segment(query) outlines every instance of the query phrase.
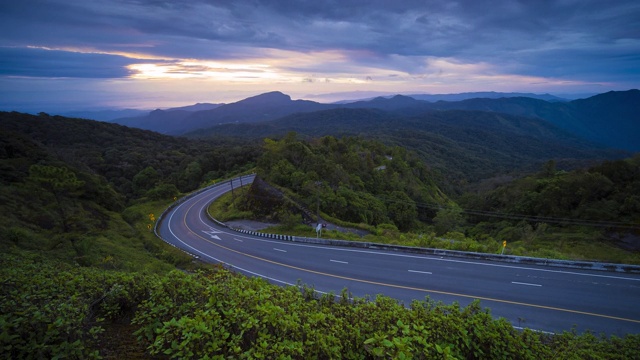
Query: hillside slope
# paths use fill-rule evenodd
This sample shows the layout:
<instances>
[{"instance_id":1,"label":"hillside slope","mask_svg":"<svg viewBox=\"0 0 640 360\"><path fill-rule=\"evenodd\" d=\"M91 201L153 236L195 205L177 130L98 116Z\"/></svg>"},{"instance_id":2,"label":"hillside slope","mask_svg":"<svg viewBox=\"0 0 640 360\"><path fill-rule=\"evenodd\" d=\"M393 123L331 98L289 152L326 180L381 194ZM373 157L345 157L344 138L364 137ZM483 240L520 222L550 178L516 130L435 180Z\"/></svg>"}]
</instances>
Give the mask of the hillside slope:
<instances>
[{"instance_id":1,"label":"hillside slope","mask_svg":"<svg viewBox=\"0 0 640 360\"><path fill-rule=\"evenodd\" d=\"M454 109L491 111L541 119L549 122L575 135L608 147L633 151L640 151L640 142L636 141L640 133L640 90L629 90L627 91L609 92L584 99L580 99L569 102L550 102L525 97L492 99L484 98L469 99L457 102L438 102L433 104L433 109L449 110Z\"/></svg>"},{"instance_id":2,"label":"hillside slope","mask_svg":"<svg viewBox=\"0 0 640 360\"><path fill-rule=\"evenodd\" d=\"M388 144L401 145L419 153L424 162L443 175L448 183L460 184L508 172L536 169L549 159L557 159L561 167L574 167L585 162L628 156L628 153L608 149L575 136L542 120L492 112L470 111L427 111L419 115L409 116L380 110L356 108L352 109L341 108L302 114L295 114L272 121L253 124L228 124L210 128L189 135L205 138L213 138L221 136L232 136L244 138L261 138L271 136L281 136L291 131L311 137L330 135L337 136L345 135L375 138Z\"/></svg>"}]
</instances>

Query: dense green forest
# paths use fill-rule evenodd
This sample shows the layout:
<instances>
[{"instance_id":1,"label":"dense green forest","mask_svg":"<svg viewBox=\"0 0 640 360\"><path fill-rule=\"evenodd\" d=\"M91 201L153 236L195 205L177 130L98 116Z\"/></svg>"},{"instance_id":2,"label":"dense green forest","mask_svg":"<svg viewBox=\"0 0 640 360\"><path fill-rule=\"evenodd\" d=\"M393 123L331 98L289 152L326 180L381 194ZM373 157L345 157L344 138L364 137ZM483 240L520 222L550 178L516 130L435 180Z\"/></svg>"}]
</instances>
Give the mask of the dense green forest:
<instances>
[{"instance_id":1,"label":"dense green forest","mask_svg":"<svg viewBox=\"0 0 640 360\"><path fill-rule=\"evenodd\" d=\"M378 142L348 137L338 139L328 136L308 142L296 139L296 133L291 133L281 140L265 139L265 151L257 162L257 173L270 183L290 190L309 208L319 207L322 212L344 221L369 225L392 224L403 230L415 228L415 224L418 220L418 203L427 203L432 205L447 204L448 199L437 186L430 172L417 156L400 147L388 147Z\"/></svg>"},{"instance_id":2,"label":"dense green forest","mask_svg":"<svg viewBox=\"0 0 640 360\"><path fill-rule=\"evenodd\" d=\"M528 226L534 234L541 226L519 219L474 220L466 208L492 212L516 211L527 216L570 217L588 221L611 221L638 224L638 158L603 163L584 171L560 172L550 164L538 174L519 180L480 185L475 193L458 198L446 194L437 186L437 177L417 155L400 147L356 137L338 138L329 136L304 142L292 135L257 143L193 141L96 121L0 112L0 254L0 357L5 358L340 358L441 358L445 359L522 358L633 358L640 343L638 335L610 338L570 332L554 335L516 330L505 321L495 319L476 303L464 308L421 300L406 307L389 298L351 299L348 294L320 296L304 286L281 288L258 279L249 279L198 261L157 239L149 228L156 217L177 197L211 182L256 169L260 176L311 208L319 202L322 213L375 228L420 230L477 236L478 241L487 241L480 236ZM589 197L592 181L606 187L594 197ZM603 205L619 212L602 218ZM615 228L596 229L593 240ZM411 241L411 231L397 241ZM633 235L636 230L628 228L619 234ZM546 206L550 198L556 201L554 209ZM577 225L557 225L564 231ZM583 191L569 191L582 183ZM395 236L396 230L379 234Z\"/></svg>"},{"instance_id":3,"label":"dense green forest","mask_svg":"<svg viewBox=\"0 0 640 360\"><path fill-rule=\"evenodd\" d=\"M162 135L153 132L90 120L72 119L42 114L35 116L15 113L0 113L0 126L2 126L6 156L14 157L11 152L14 147L19 150L22 142L38 144L40 150L84 171L102 176L121 194L128 198L134 198L142 196L159 184L174 185L180 193L193 190L205 182L217 179L228 172L240 172L251 167L260 151L259 147L247 142L236 143L219 138L214 141L198 141ZM24 156L27 151L23 149L18 155Z\"/></svg>"},{"instance_id":4,"label":"dense green forest","mask_svg":"<svg viewBox=\"0 0 640 360\"><path fill-rule=\"evenodd\" d=\"M626 260L610 258L612 262L639 262L635 259L640 249L640 164L640 155L631 158L614 161L607 161L589 168L570 171L557 171L554 161L549 161L538 173L502 183L499 178L486 182L474 192L469 192L457 200L461 208L465 210L453 226L457 226L468 234L480 238L492 236L515 242L532 249L542 246L557 248L580 242L602 245L601 253L625 250L630 256L623 256ZM596 252L584 257L594 259L602 259Z\"/></svg>"},{"instance_id":5,"label":"dense green forest","mask_svg":"<svg viewBox=\"0 0 640 360\"><path fill-rule=\"evenodd\" d=\"M608 161L592 167L569 172L556 170L555 163L551 161L545 165L544 169L536 174L518 179L468 196L461 202L465 206L483 211L496 211L517 214L532 218L548 219L548 221L557 221L561 223L602 224L614 229L617 223L622 228L640 224L640 154L632 158L616 161Z\"/></svg>"},{"instance_id":6,"label":"dense green forest","mask_svg":"<svg viewBox=\"0 0 640 360\"><path fill-rule=\"evenodd\" d=\"M288 132L296 132L301 138L312 139L324 136L344 137L351 136L377 140L388 146L399 146L418 155L420 159L431 171L439 187L449 195L459 195L467 190L467 186L487 178L507 174L519 176L535 171L550 159L555 159L558 169L571 170L595 164L604 160L618 159L631 156L629 152L609 149L577 137L542 120L492 112L451 110L445 111L432 111L409 115L396 112L387 112L376 109L333 109L302 114L294 114L272 121L253 124L225 124L190 134L194 138L213 138L224 136L260 141L266 137L283 138Z\"/></svg>"},{"instance_id":7,"label":"dense green forest","mask_svg":"<svg viewBox=\"0 0 640 360\"><path fill-rule=\"evenodd\" d=\"M1 245L8 247L15 246L48 252L83 265L93 265L110 257L110 262L126 268L141 267L135 259L128 259L127 247L133 243L145 250L144 254L169 257L182 257L169 249L164 249L152 238L131 227L132 222L146 218L149 212L160 213L167 204L182 193L191 191L203 184L253 167L260 148L249 145L226 144L214 146L211 142L197 142L95 121L54 117L42 113L38 116L16 113L0 113L0 207L3 215L0 219ZM121 256L113 257L116 249Z\"/></svg>"}]
</instances>

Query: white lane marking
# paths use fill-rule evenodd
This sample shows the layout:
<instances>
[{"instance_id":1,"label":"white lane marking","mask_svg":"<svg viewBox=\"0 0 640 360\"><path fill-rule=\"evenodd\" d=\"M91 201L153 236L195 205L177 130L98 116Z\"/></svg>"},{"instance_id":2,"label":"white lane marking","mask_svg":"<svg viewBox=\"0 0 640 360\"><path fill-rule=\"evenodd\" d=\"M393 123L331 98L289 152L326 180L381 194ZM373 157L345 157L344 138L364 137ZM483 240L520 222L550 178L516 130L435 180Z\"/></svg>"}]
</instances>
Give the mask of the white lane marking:
<instances>
[{"instance_id":1,"label":"white lane marking","mask_svg":"<svg viewBox=\"0 0 640 360\"><path fill-rule=\"evenodd\" d=\"M243 236L247 239L263 242L283 244L284 246L292 246L312 248L322 249L335 251L352 252L366 254L373 254L399 257L448 262L504 268L522 270L536 271L572 275L606 278L621 280L640 281L640 278L632 278L619 276L583 273L568 271L545 269L541 269L517 266L486 263L440 258L434 258L430 256L440 256L438 255L428 255L426 254L422 256L403 254L391 253L387 253L376 251L349 249L327 246L319 246L315 245L299 244L287 242L286 245L281 242L283 241L277 241L260 238L254 238L247 236Z\"/></svg>"},{"instance_id":2,"label":"white lane marking","mask_svg":"<svg viewBox=\"0 0 640 360\"><path fill-rule=\"evenodd\" d=\"M178 237L173 232L170 225L168 226L169 231L175 238L178 241L196 253L198 253L214 261L236 269L243 272L250 274L285 285L292 286L299 286L299 285L271 277L258 273L254 272L232 264L225 262L210 255L193 247L186 243ZM314 292L323 294L327 294L329 293L321 291L314 288ZM169 220L169 225L171 222L172 218L175 211L170 214ZM176 209L184 204L184 203L179 205Z\"/></svg>"},{"instance_id":3,"label":"white lane marking","mask_svg":"<svg viewBox=\"0 0 640 360\"><path fill-rule=\"evenodd\" d=\"M213 239L221 240L222 239L218 236L213 234L220 233L219 231L205 231L203 230L202 232L208 235Z\"/></svg>"},{"instance_id":4,"label":"white lane marking","mask_svg":"<svg viewBox=\"0 0 640 360\"><path fill-rule=\"evenodd\" d=\"M288 251L284 250L277 248L273 248L273 250L286 253Z\"/></svg>"},{"instance_id":5,"label":"white lane marking","mask_svg":"<svg viewBox=\"0 0 640 360\"><path fill-rule=\"evenodd\" d=\"M344 261L342 261L330 259L330 262L340 263L343 264L348 264L348 262Z\"/></svg>"},{"instance_id":6,"label":"white lane marking","mask_svg":"<svg viewBox=\"0 0 640 360\"><path fill-rule=\"evenodd\" d=\"M189 245L177 237L175 238L185 246L191 249L195 252L199 253L208 258L214 261L228 266L250 274L254 275L286 285L292 286L296 286L296 284L291 283L264 275L254 272L245 269L235 265L225 262L214 257ZM313 290L317 292L324 293L317 290Z\"/></svg>"},{"instance_id":7,"label":"white lane marking","mask_svg":"<svg viewBox=\"0 0 640 360\"><path fill-rule=\"evenodd\" d=\"M533 286L540 287L543 285L539 284L526 283L518 282L513 282L513 281L510 283L520 285Z\"/></svg>"},{"instance_id":8,"label":"white lane marking","mask_svg":"<svg viewBox=\"0 0 640 360\"><path fill-rule=\"evenodd\" d=\"M184 206L191 203L196 203L203 199L207 200L207 197L203 198L198 197L203 196L208 193L212 193L216 192L214 195L218 197L229 191L224 191L224 187L221 184L213 186L209 189L202 192L202 193L195 196L187 199L174 208L170 213L167 225L167 228L171 234L175 239L188 246L188 245L181 240L173 231L171 226L173 217L178 210L179 209ZM211 229L211 226L205 223L201 216L203 207L200 210L199 218L201 222ZM223 191L218 194L217 191Z\"/></svg>"},{"instance_id":9,"label":"white lane marking","mask_svg":"<svg viewBox=\"0 0 640 360\"><path fill-rule=\"evenodd\" d=\"M407 271L413 273L428 274L432 274L432 272L421 271L413 270L409 270Z\"/></svg>"},{"instance_id":10,"label":"white lane marking","mask_svg":"<svg viewBox=\"0 0 640 360\"><path fill-rule=\"evenodd\" d=\"M535 268L478 262L459 260L438 258L434 258L429 255L418 256L414 255L391 253L387 253L375 251L339 248L328 246L323 246L289 243L284 246L293 246L324 249L335 251L339 251L382 255L421 259L425 260L442 261L466 264L497 267L503 268L544 272L583 276L606 278L621 280L640 281L640 278L632 278L619 276L583 273L568 271ZM279 241L275 241L259 238L254 238L247 236L241 236L247 239L271 243L285 244ZM204 225L211 227L201 217L204 206L200 210L199 218ZM222 230L222 233L238 236L235 231L226 231ZM176 239L177 237L171 229L169 224L169 230ZM175 211L169 216L169 223L170 223ZM189 201L185 201L176 208L180 207ZM198 195L203 195L208 192L215 189L215 188ZM211 199L207 198L205 200L209 201ZM194 199L198 200L197 195ZM215 194L216 197L221 194Z\"/></svg>"},{"instance_id":11,"label":"white lane marking","mask_svg":"<svg viewBox=\"0 0 640 360\"><path fill-rule=\"evenodd\" d=\"M243 242L243 240L241 239L234 238L232 239L239 242Z\"/></svg>"}]
</instances>

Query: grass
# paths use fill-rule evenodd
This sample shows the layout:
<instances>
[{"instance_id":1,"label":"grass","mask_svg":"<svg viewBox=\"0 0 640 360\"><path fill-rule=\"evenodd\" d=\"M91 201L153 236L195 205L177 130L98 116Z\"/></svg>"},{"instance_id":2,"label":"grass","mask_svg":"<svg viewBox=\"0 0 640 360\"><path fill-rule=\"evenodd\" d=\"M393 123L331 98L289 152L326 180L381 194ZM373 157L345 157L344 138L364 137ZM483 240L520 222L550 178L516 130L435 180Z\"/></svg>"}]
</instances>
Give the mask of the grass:
<instances>
[{"instance_id":1,"label":"grass","mask_svg":"<svg viewBox=\"0 0 640 360\"><path fill-rule=\"evenodd\" d=\"M503 254L565 260L592 261L627 264L640 264L640 252L626 250L616 246L612 243L603 240L601 229L588 228L577 227L549 227L547 232L535 239L528 241L521 240L509 241ZM362 237L356 234L324 229L322 233L322 238L401 245L498 254L502 252L502 240L493 238L485 233L480 239L470 238L459 232L449 233L442 236L436 236L432 227L426 225L421 233L403 233L392 227L383 225L376 228L369 227L370 234ZM227 193L210 204L208 211L215 218L223 222L232 220L245 219L260 221L265 219L256 218L252 212L239 210L237 204L244 200L236 194L235 201L231 194ZM267 233L313 238L317 236L313 226L301 224L293 227L281 225L270 227L261 231ZM337 225L344 227L362 228L361 224L352 224L341 222Z\"/></svg>"},{"instance_id":2,"label":"grass","mask_svg":"<svg viewBox=\"0 0 640 360\"><path fill-rule=\"evenodd\" d=\"M131 206L123 211L123 217L129 226L133 228L138 235L135 240L123 245L117 249L120 256L125 257L133 256L133 254L124 254L130 250L139 250L137 252L154 259L146 262L138 262L144 259L135 259L138 263L132 266L132 270L138 271L142 270L156 272L153 270L169 271L177 267L185 269L189 269L193 267L193 258L181 251L167 244L156 236L153 230L155 223L162 213L166 209L170 206L173 200L158 200L160 201L142 202ZM154 217L155 221L150 220Z\"/></svg>"},{"instance_id":3,"label":"grass","mask_svg":"<svg viewBox=\"0 0 640 360\"><path fill-rule=\"evenodd\" d=\"M149 214L153 213L157 218L170 205L170 201L157 201L153 202L141 202L131 206L121 213L107 212L105 226L90 228L83 232L75 232L63 233L38 229L17 225L9 225L0 229L0 242L5 252L19 254L23 249L51 259L87 267L98 267L110 270L120 270L147 273L165 273L176 268L189 268L193 266L193 260L190 256L158 239L148 226L154 224L149 219Z\"/></svg>"},{"instance_id":4,"label":"grass","mask_svg":"<svg viewBox=\"0 0 640 360\"><path fill-rule=\"evenodd\" d=\"M565 260L594 261L640 265L640 253L623 249L601 239L601 234L598 229L575 227L573 228L554 228L541 237L528 242L522 241L510 241L505 249L504 255L513 255ZM412 246L499 254L502 250L502 241L486 236L482 239L471 239L460 233L450 233L437 237L430 227L426 227L422 233L403 233L397 230L383 227L369 229L373 232L363 237L350 233L346 233L333 230L323 230L322 238ZM251 212L238 210L229 192L219 198L209 206L208 211L215 218L221 221L243 219L262 220L255 218ZM294 227L289 227L281 225L269 227L260 232L312 238L316 237L315 229L311 226L302 224ZM346 227L357 227L357 224L340 223ZM241 200L236 196L236 203Z\"/></svg>"},{"instance_id":5,"label":"grass","mask_svg":"<svg viewBox=\"0 0 640 360\"><path fill-rule=\"evenodd\" d=\"M238 209L238 202L240 201L240 197L234 198L233 194L230 192L222 195L209 205L208 210L209 214L213 216L218 220L222 222L241 219L250 219L254 217L253 213L250 211L243 211ZM248 190L248 186L244 186L242 189Z\"/></svg>"},{"instance_id":6,"label":"grass","mask_svg":"<svg viewBox=\"0 0 640 360\"><path fill-rule=\"evenodd\" d=\"M569 228L565 229L559 229L552 233L546 235L528 244L522 241L512 243L516 248L517 255L552 258L568 260L596 261L613 263L634 264L640 264L640 253L626 250L616 246L611 242L603 241L597 232L592 229L578 228Z\"/></svg>"}]
</instances>

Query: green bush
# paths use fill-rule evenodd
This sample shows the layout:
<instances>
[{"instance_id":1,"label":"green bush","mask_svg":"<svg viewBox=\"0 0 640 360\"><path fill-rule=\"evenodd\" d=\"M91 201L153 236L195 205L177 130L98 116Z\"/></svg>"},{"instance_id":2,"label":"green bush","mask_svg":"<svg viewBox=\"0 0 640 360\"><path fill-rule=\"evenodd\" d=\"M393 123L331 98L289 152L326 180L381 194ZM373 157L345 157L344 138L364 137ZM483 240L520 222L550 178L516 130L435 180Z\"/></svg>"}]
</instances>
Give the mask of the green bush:
<instances>
[{"instance_id":1,"label":"green bush","mask_svg":"<svg viewBox=\"0 0 640 360\"><path fill-rule=\"evenodd\" d=\"M456 304L446 305L429 300L413 301L408 308L388 297L354 298L346 290L337 296L331 294L319 295L307 286L281 288L258 278L248 278L217 268L189 273L174 271L164 276L136 274L77 267L47 261L41 256L22 253L20 257L4 253L0 257L0 358L38 359L43 358L98 358L104 349L99 345L121 342L121 337L107 341L103 329L113 322L131 322L141 346L147 349L149 356L177 359L225 358L354 359L575 359L636 359L640 338L638 334L609 338L571 332L555 335L516 330L504 319L496 319L476 301L465 307Z\"/></svg>"},{"instance_id":2,"label":"green bush","mask_svg":"<svg viewBox=\"0 0 640 360\"><path fill-rule=\"evenodd\" d=\"M149 277L142 277L132 274L105 272L98 269L73 267L60 263L49 263L36 256L22 258L4 253L0 258L0 277L2 281L0 288L0 357L16 359L99 358L99 351L94 347L102 330L101 323L108 319L120 318L124 313L132 311L145 295L145 282Z\"/></svg>"}]
</instances>

